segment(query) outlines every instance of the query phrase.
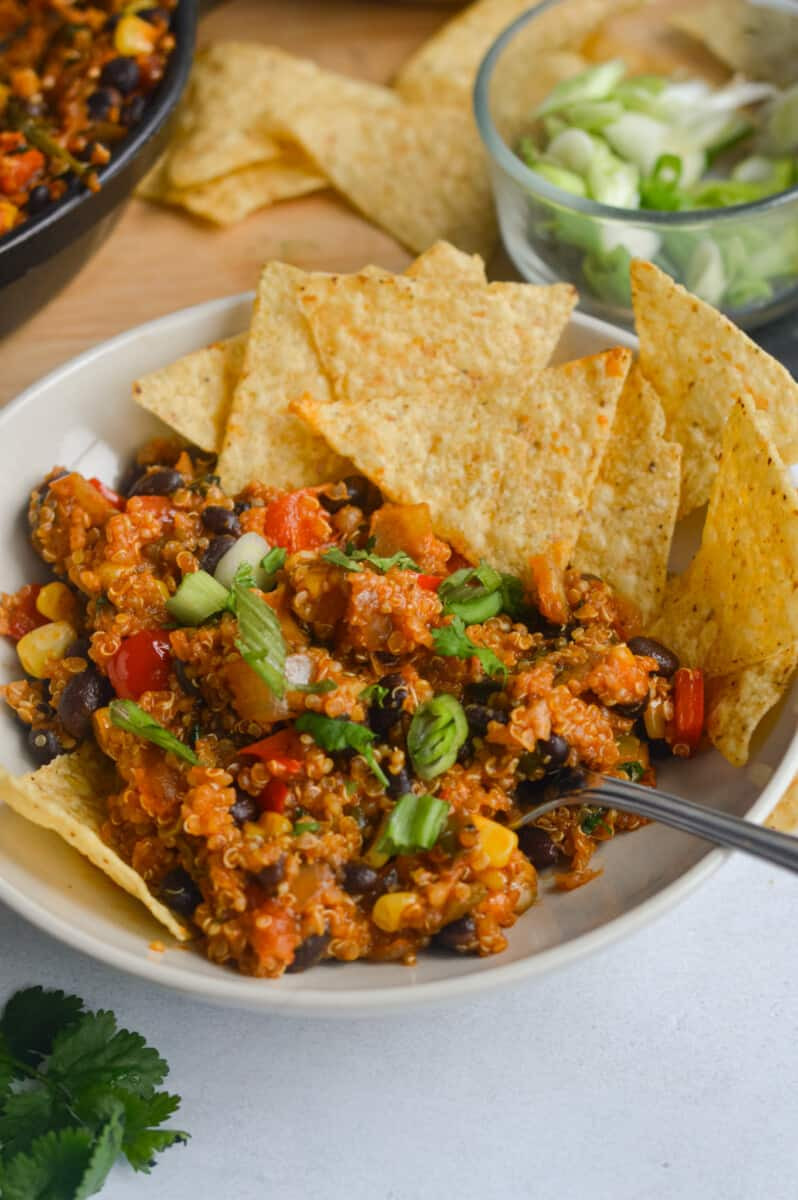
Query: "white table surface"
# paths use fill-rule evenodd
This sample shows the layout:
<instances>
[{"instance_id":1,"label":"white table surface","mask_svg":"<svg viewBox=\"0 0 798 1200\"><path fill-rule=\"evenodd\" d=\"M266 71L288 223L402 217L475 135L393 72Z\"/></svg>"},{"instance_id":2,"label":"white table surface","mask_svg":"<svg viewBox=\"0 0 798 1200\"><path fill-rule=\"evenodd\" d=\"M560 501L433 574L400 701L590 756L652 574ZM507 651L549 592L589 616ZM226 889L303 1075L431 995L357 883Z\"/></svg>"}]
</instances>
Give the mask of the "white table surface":
<instances>
[{"instance_id":1,"label":"white table surface","mask_svg":"<svg viewBox=\"0 0 798 1200\"><path fill-rule=\"evenodd\" d=\"M798 1174L798 952L798 878L737 856L681 906L626 941L557 974L462 1004L388 1019L295 1021L211 1008L117 973L59 945L0 905L0 997L32 982L77 991L91 1007L113 1007L124 1025L141 1032L166 1056L172 1068L167 1086L185 1097L178 1122L194 1134L188 1147L169 1150L149 1178L117 1166L102 1195L105 1200L503 1200L554 1196L562 1200L795 1200Z\"/></svg>"}]
</instances>

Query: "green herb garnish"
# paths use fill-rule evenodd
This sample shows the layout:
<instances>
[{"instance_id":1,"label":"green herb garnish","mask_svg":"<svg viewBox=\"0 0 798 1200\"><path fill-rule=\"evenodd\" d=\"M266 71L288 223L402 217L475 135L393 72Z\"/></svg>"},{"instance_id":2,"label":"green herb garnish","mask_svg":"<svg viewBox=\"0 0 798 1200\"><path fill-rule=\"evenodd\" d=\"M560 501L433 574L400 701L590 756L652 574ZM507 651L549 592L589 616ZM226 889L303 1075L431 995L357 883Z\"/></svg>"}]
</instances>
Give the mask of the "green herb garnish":
<instances>
[{"instance_id":1,"label":"green herb garnish","mask_svg":"<svg viewBox=\"0 0 798 1200\"><path fill-rule=\"evenodd\" d=\"M584 833L591 836L595 831L603 822L605 811L603 808L597 808L588 811L586 816L581 820L581 828Z\"/></svg>"},{"instance_id":2,"label":"green herb garnish","mask_svg":"<svg viewBox=\"0 0 798 1200\"><path fill-rule=\"evenodd\" d=\"M277 572L284 566L288 552L282 547L273 547L261 560L260 566L267 577L264 582L263 591L272 590Z\"/></svg>"},{"instance_id":3,"label":"green herb garnish","mask_svg":"<svg viewBox=\"0 0 798 1200\"><path fill-rule=\"evenodd\" d=\"M170 615L183 626L198 626L215 614L229 607L230 592L209 573L199 570L184 576L175 594L166 602L166 608Z\"/></svg>"},{"instance_id":4,"label":"green herb garnish","mask_svg":"<svg viewBox=\"0 0 798 1200\"><path fill-rule=\"evenodd\" d=\"M278 618L271 606L258 596L253 589L253 569L247 564L242 564L237 571L233 582L232 595L233 605L238 621L238 636L235 643L244 660L266 683L277 698L282 698L286 688L285 670L286 648Z\"/></svg>"},{"instance_id":5,"label":"green herb garnish","mask_svg":"<svg viewBox=\"0 0 798 1200\"><path fill-rule=\"evenodd\" d=\"M327 694L337 689L337 685L333 680L325 679L314 683L300 684L288 684L290 690L308 694Z\"/></svg>"},{"instance_id":6,"label":"green herb garnish","mask_svg":"<svg viewBox=\"0 0 798 1200\"><path fill-rule=\"evenodd\" d=\"M429 780L445 772L455 763L459 750L468 738L468 724L463 708L453 695L441 694L421 704L414 713L408 730L407 741L408 750L414 770L421 779Z\"/></svg>"},{"instance_id":7,"label":"green herb garnish","mask_svg":"<svg viewBox=\"0 0 798 1200\"><path fill-rule=\"evenodd\" d=\"M0 1019L0 1192L5 1200L83 1200L99 1191L121 1153L136 1171L150 1172L156 1154L189 1138L187 1132L157 1128L179 1108L180 1097L156 1090L168 1072L167 1064L139 1035L117 1027L115 1016L109 1011L87 1012L80 998L34 986L16 993L6 1004Z\"/></svg>"},{"instance_id":8,"label":"green herb garnish","mask_svg":"<svg viewBox=\"0 0 798 1200\"><path fill-rule=\"evenodd\" d=\"M518 615L524 608L523 585L517 577L499 572L483 561L475 568L465 568L455 572L443 581L437 589L438 595L442 601L444 613L460 616L468 624L481 623L503 611L512 616Z\"/></svg>"},{"instance_id":9,"label":"green herb garnish","mask_svg":"<svg viewBox=\"0 0 798 1200\"><path fill-rule=\"evenodd\" d=\"M462 617L454 616L450 624L432 630L431 634L436 652L443 656L464 659L477 657L486 673L492 676L500 674L506 675L508 670L495 653L487 648L479 646L470 639L465 631L465 623Z\"/></svg>"},{"instance_id":10,"label":"green herb garnish","mask_svg":"<svg viewBox=\"0 0 798 1200\"><path fill-rule=\"evenodd\" d=\"M166 729L134 701L116 699L109 704L109 713L112 724L173 754L195 766L199 761L194 751Z\"/></svg>"},{"instance_id":11,"label":"green herb garnish","mask_svg":"<svg viewBox=\"0 0 798 1200\"><path fill-rule=\"evenodd\" d=\"M298 836L304 833L314 833L321 829L321 824L314 820L305 820L294 823L293 830L294 835Z\"/></svg>"},{"instance_id":12,"label":"green herb garnish","mask_svg":"<svg viewBox=\"0 0 798 1200\"><path fill-rule=\"evenodd\" d=\"M371 552L375 541L371 538L366 549L357 549L352 542L347 543L343 551L338 548L333 548L324 553L323 559L346 570L353 572L361 572L365 563L378 572L384 574L392 568L420 572L420 568L404 551L398 551L390 557L381 557Z\"/></svg>"},{"instance_id":13,"label":"green herb garnish","mask_svg":"<svg viewBox=\"0 0 798 1200\"><path fill-rule=\"evenodd\" d=\"M420 850L429 850L434 846L444 826L448 813L448 806L444 801L427 794L420 796L408 793L401 798L393 809L374 847L377 853L392 856L396 854L408 854Z\"/></svg>"},{"instance_id":14,"label":"green herb garnish","mask_svg":"<svg viewBox=\"0 0 798 1200\"><path fill-rule=\"evenodd\" d=\"M643 765L639 762L635 761L630 761L619 764L619 770L623 771L632 782L639 782L645 772Z\"/></svg>"},{"instance_id":15,"label":"green herb garnish","mask_svg":"<svg viewBox=\"0 0 798 1200\"><path fill-rule=\"evenodd\" d=\"M385 699L390 694L390 689L378 683L374 683L364 688L358 695L358 699L366 704L373 704L378 707L382 707Z\"/></svg>"},{"instance_id":16,"label":"green herb garnish","mask_svg":"<svg viewBox=\"0 0 798 1200\"><path fill-rule=\"evenodd\" d=\"M297 720L294 727L297 731L310 733L320 747L331 752L352 749L363 756L372 772L385 788L389 781L375 759L373 747L377 735L365 726L346 720L339 720L320 714L305 712Z\"/></svg>"}]
</instances>

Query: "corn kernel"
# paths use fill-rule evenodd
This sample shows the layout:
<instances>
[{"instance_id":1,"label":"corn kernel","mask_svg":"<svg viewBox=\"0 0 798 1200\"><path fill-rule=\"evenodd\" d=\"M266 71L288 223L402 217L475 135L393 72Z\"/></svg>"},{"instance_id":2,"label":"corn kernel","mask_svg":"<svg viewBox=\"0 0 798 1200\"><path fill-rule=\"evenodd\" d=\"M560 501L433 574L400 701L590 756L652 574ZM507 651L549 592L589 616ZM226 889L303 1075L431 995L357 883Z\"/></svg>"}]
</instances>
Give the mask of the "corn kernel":
<instances>
[{"instance_id":1,"label":"corn kernel","mask_svg":"<svg viewBox=\"0 0 798 1200\"><path fill-rule=\"evenodd\" d=\"M478 846L486 854L492 867L499 868L506 866L518 843L518 838L515 832L500 824L477 814L472 819L478 831Z\"/></svg>"},{"instance_id":2,"label":"corn kernel","mask_svg":"<svg viewBox=\"0 0 798 1200\"><path fill-rule=\"evenodd\" d=\"M502 892L505 888L507 882L503 873L494 866L488 870L480 872L479 877L480 882L484 884L490 892Z\"/></svg>"},{"instance_id":3,"label":"corn kernel","mask_svg":"<svg viewBox=\"0 0 798 1200\"><path fill-rule=\"evenodd\" d=\"M154 25L134 15L126 15L119 20L114 33L114 45L118 54L124 56L134 56L150 53L154 46L158 31Z\"/></svg>"},{"instance_id":4,"label":"corn kernel","mask_svg":"<svg viewBox=\"0 0 798 1200\"><path fill-rule=\"evenodd\" d=\"M76 632L67 621L55 621L39 627L22 637L17 644L17 653L23 668L27 673L35 678L46 678L48 673L48 665L51 661L62 659L76 638Z\"/></svg>"},{"instance_id":5,"label":"corn kernel","mask_svg":"<svg viewBox=\"0 0 798 1200\"><path fill-rule=\"evenodd\" d=\"M76 611L76 600L73 594L67 586L60 582L53 582L42 587L36 599L36 610L51 621L70 621L74 618Z\"/></svg>"},{"instance_id":6,"label":"corn kernel","mask_svg":"<svg viewBox=\"0 0 798 1200\"><path fill-rule=\"evenodd\" d=\"M0 234L7 232L13 228L18 215L19 209L9 201L0 198Z\"/></svg>"},{"instance_id":7,"label":"corn kernel","mask_svg":"<svg viewBox=\"0 0 798 1200\"><path fill-rule=\"evenodd\" d=\"M103 587L106 591L117 581L128 568L124 566L110 562L104 562L97 568L97 574Z\"/></svg>"},{"instance_id":8,"label":"corn kernel","mask_svg":"<svg viewBox=\"0 0 798 1200\"><path fill-rule=\"evenodd\" d=\"M259 823L261 828L270 836L282 836L292 832L293 827L291 821L285 816L281 814L273 812L266 812L261 817Z\"/></svg>"},{"instance_id":9,"label":"corn kernel","mask_svg":"<svg viewBox=\"0 0 798 1200\"><path fill-rule=\"evenodd\" d=\"M378 898L372 910L372 918L377 926L385 932L395 932L399 929L403 915L417 900L416 892L399 892L387 893Z\"/></svg>"}]
</instances>

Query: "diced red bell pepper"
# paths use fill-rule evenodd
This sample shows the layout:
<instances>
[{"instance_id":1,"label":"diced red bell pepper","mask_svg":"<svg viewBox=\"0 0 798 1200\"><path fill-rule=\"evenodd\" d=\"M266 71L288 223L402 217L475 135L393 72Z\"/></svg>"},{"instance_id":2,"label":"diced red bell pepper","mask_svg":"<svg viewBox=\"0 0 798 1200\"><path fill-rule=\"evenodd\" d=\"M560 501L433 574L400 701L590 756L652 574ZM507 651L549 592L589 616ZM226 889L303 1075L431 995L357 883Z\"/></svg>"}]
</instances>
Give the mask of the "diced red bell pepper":
<instances>
[{"instance_id":1,"label":"diced red bell pepper","mask_svg":"<svg viewBox=\"0 0 798 1200\"><path fill-rule=\"evenodd\" d=\"M95 477L91 477L88 482L111 504L120 511L124 510L126 502L124 498L112 489L108 487Z\"/></svg>"},{"instance_id":2,"label":"diced red bell pepper","mask_svg":"<svg viewBox=\"0 0 798 1200\"><path fill-rule=\"evenodd\" d=\"M36 148L30 147L22 151L9 154L0 155L0 193L10 196L23 191L30 181L45 165L44 155Z\"/></svg>"},{"instance_id":3,"label":"diced red bell pepper","mask_svg":"<svg viewBox=\"0 0 798 1200\"><path fill-rule=\"evenodd\" d=\"M242 749L239 753L253 755L271 767L277 766L287 774L299 774L304 766L304 752L299 735L291 728L280 731Z\"/></svg>"},{"instance_id":4,"label":"diced red bell pepper","mask_svg":"<svg viewBox=\"0 0 798 1200\"><path fill-rule=\"evenodd\" d=\"M280 779L271 779L257 797L257 802L262 812L272 812L280 814L284 813L289 792L287 785Z\"/></svg>"},{"instance_id":5,"label":"diced red bell pepper","mask_svg":"<svg viewBox=\"0 0 798 1200\"><path fill-rule=\"evenodd\" d=\"M688 756L698 748L703 731L705 710L704 699L704 678L701 669L681 668L675 673L673 694L674 716L666 731L666 738L676 755Z\"/></svg>"},{"instance_id":6,"label":"diced red bell pepper","mask_svg":"<svg viewBox=\"0 0 798 1200\"><path fill-rule=\"evenodd\" d=\"M317 548L331 540L332 531L324 511L317 497L310 491L304 489L279 496L266 507L263 518L263 535L270 545L283 547L290 553Z\"/></svg>"},{"instance_id":7,"label":"diced red bell pepper","mask_svg":"<svg viewBox=\"0 0 798 1200\"><path fill-rule=\"evenodd\" d=\"M417 575L416 582L422 589L436 592L445 577L429 574L422 573Z\"/></svg>"},{"instance_id":8,"label":"diced red bell pepper","mask_svg":"<svg viewBox=\"0 0 798 1200\"><path fill-rule=\"evenodd\" d=\"M15 596L9 608L5 632L10 637L16 642L34 629L46 623L49 619L36 609L36 601L42 586L38 584L32 584L23 586Z\"/></svg>"},{"instance_id":9,"label":"diced red bell pepper","mask_svg":"<svg viewBox=\"0 0 798 1200\"><path fill-rule=\"evenodd\" d=\"M162 630L142 631L123 640L118 650L108 664L108 675L118 698L137 700L144 692L165 690L168 685L172 659L168 634Z\"/></svg>"}]
</instances>

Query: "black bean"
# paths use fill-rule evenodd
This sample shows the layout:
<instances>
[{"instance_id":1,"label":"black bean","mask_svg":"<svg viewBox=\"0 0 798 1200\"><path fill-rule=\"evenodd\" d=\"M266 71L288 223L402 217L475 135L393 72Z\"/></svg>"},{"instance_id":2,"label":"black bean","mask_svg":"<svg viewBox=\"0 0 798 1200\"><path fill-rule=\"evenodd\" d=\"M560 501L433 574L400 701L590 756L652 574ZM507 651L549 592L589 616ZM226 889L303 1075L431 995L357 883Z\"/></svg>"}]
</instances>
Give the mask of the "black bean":
<instances>
[{"instance_id":1,"label":"black bean","mask_svg":"<svg viewBox=\"0 0 798 1200\"><path fill-rule=\"evenodd\" d=\"M467 704L464 709L469 728L469 732L471 736L483 737L487 734L490 721L495 721L501 724L507 724L509 720L509 715L506 711L479 704Z\"/></svg>"},{"instance_id":2,"label":"black bean","mask_svg":"<svg viewBox=\"0 0 798 1200\"><path fill-rule=\"evenodd\" d=\"M366 514L371 513L382 505L383 499L379 488L366 478L360 475L347 476L343 481L348 493L349 503L359 508Z\"/></svg>"},{"instance_id":3,"label":"black bean","mask_svg":"<svg viewBox=\"0 0 798 1200\"><path fill-rule=\"evenodd\" d=\"M79 637L69 647L64 657L67 658L80 657L88 660L90 642L88 637Z\"/></svg>"},{"instance_id":4,"label":"black bean","mask_svg":"<svg viewBox=\"0 0 798 1200\"><path fill-rule=\"evenodd\" d=\"M135 90L140 81L140 71L135 58L124 56L119 56L107 62L103 67L100 78L101 84L118 89L123 95L127 95Z\"/></svg>"},{"instance_id":5,"label":"black bean","mask_svg":"<svg viewBox=\"0 0 798 1200\"><path fill-rule=\"evenodd\" d=\"M519 806L527 808L532 807L544 801L546 788L549 781L542 779L522 779L515 788L514 799Z\"/></svg>"},{"instance_id":6,"label":"black bean","mask_svg":"<svg viewBox=\"0 0 798 1200\"><path fill-rule=\"evenodd\" d=\"M262 868L256 873L255 877L264 889L270 892L274 892L285 876L285 871L286 855L282 854L274 863Z\"/></svg>"},{"instance_id":7,"label":"black bean","mask_svg":"<svg viewBox=\"0 0 798 1200\"><path fill-rule=\"evenodd\" d=\"M90 94L87 101L87 108L90 118L95 121L104 121L108 116L112 108L120 105L121 101L120 93L114 88L102 87Z\"/></svg>"},{"instance_id":8,"label":"black bean","mask_svg":"<svg viewBox=\"0 0 798 1200\"><path fill-rule=\"evenodd\" d=\"M549 739L538 740L537 749L541 764L548 772L565 765L570 749L569 743L560 735L552 733Z\"/></svg>"},{"instance_id":9,"label":"black bean","mask_svg":"<svg viewBox=\"0 0 798 1200\"><path fill-rule=\"evenodd\" d=\"M680 668L680 661L676 654L656 640L646 637L632 637L628 643L629 648L635 655L652 657L657 663L658 667L656 674L669 678Z\"/></svg>"},{"instance_id":10,"label":"black bean","mask_svg":"<svg viewBox=\"0 0 798 1200\"><path fill-rule=\"evenodd\" d=\"M241 532L240 522L234 510L218 505L212 505L205 508L201 515L202 523L208 531L214 534L220 535L224 534L239 537Z\"/></svg>"},{"instance_id":11,"label":"black bean","mask_svg":"<svg viewBox=\"0 0 798 1200\"><path fill-rule=\"evenodd\" d=\"M30 215L35 215L45 210L49 205L51 201L50 191L46 185L42 184L32 189L28 196L27 205L27 210Z\"/></svg>"},{"instance_id":12,"label":"black bean","mask_svg":"<svg viewBox=\"0 0 798 1200\"><path fill-rule=\"evenodd\" d=\"M129 496L134 485L146 473L146 467L141 466L138 462L133 461L126 466L122 473L117 490L123 496Z\"/></svg>"},{"instance_id":13,"label":"black bean","mask_svg":"<svg viewBox=\"0 0 798 1200\"><path fill-rule=\"evenodd\" d=\"M648 693L643 698L632 703L614 705L613 708L615 712L625 717L632 718L636 718L643 715L648 705L649 699Z\"/></svg>"},{"instance_id":14,"label":"black bean","mask_svg":"<svg viewBox=\"0 0 798 1200\"><path fill-rule=\"evenodd\" d=\"M285 972L289 974L302 972L318 964L325 955L331 941L331 937L329 933L310 935L299 946L295 952L293 961Z\"/></svg>"},{"instance_id":15,"label":"black bean","mask_svg":"<svg viewBox=\"0 0 798 1200\"><path fill-rule=\"evenodd\" d=\"M83 739L90 733L92 721L92 714L98 709L108 704L113 696L113 689L108 679L101 674L95 666L91 665L81 673L72 676L61 694L58 709L59 718L64 728L72 737Z\"/></svg>"},{"instance_id":16,"label":"black bean","mask_svg":"<svg viewBox=\"0 0 798 1200\"><path fill-rule=\"evenodd\" d=\"M51 730L31 729L27 736L28 747L37 763L41 765L45 765L61 754L65 753L65 750L56 734Z\"/></svg>"},{"instance_id":17,"label":"black bean","mask_svg":"<svg viewBox=\"0 0 798 1200\"><path fill-rule=\"evenodd\" d=\"M403 767L396 773L391 772L390 769L386 769L386 773L388 780L386 791L390 798L399 799L404 795L412 792L412 779L410 774L407 769Z\"/></svg>"},{"instance_id":18,"label":"black bean","mask_svg":"<svg viewBox=\"0 0 798 1200\"><path fill-rule=\"evenodd\" d=\"M255 797L241 790L236 789L236 799L229 811L237 825L241 826L247 822L256 822L260 814L260 810Z\"/></svg>"},{"instance_id":19,"label":"black bean","mask_svg":"<svg viewBox=\"0 0 798 1200\"><path fill-rule=\"evenodd\" d=\"M60 176L61 181L66 185L64 195L66 197L75 195L82 190L82 182L80 176L73 171L69 171Z\"/></svg>"},{"instance_id":20,"label":"black bean","mask_svg":"<svg viewBox=\"0 0 798 1200\"><path fill-rule=\"evenodd\" d=\"M188 872L181 868L175 868L165 875L158 890L159 898L170 908L184 917L191 917L203 898L201 891Z\"/></svg>"},{"instance_id":21,"label":"black bean","mask_svg":"<svg viewBox=\"0 0 798 1200\"><path fill-rule=\"evenodd\" d=\"M184 478L181 473L172 468L157 467L140 476L130 489L128 496L165 496L184 486Z\"/></svg>"},{"instance_id":22,"label":"black bean","mask_svg":"<svg viewBox=\"0 0 798 1200\"><path fill-rule=\"evenodd\" d=\"M395 867L392 865L382 870L373 893L378 896L390 892L397 890L399 883L399 876Z\"/></svg>"},{"instance_id":23,"label":"black bean","mask_svg":"<svg viewBox=\"0 0 798 1200\"><path fill-rule=\"evenodd\" d=\"M462 954L473 953L478 949L478 941L476 923L472 915L468 914L442 927L432 938L432 946Z\"/></svg>"},{"instance_id":24,"label":"black bean","mask_svg":"<svg viewBox=\"0 0 798 1200\"><path fill-rule=\"evenodd\" d=\"M346 892L353 895L361 895L370 893L378 886L379 882L378 872L364 863L358 862L349 862L344 866L343 879L343 886Z\"/></svg>"},{"instance_id":25,"label":"black bean","mask_svg":"<svg viewBox=\"0 0 798 1200\"><path fill-rule=\"evenodd\" d=\"M235 543L237 539L228 535L221 535L212 539L200 562L200 568L208 573L213 575L220 561L228 551Z\"/></svg>"},{"instance_id":26,"label":"black bean","mask_svg":"<svg viewBox=\"0 0 798 1200\"><path fill-rule=\"evenodd\" d=\"M553 777L553 781L556 785L558 794L561 795L577 792L586 786L587 780L587 776L584 770L575 766L574 768L567 768L556 773Z\"/></svg>"},{"instance_id":27,"label":"black bean","mask_svg":"<svg viewBox=\"0 0 798 1200\"><path fill-rule=\"evenodd\" d=\"M243 500L235 502L234 509L235 513L240 516L254 506L252 504L249 500Z\"/></svg>"},{"instance_id":28,"label":"black bean","mask_svg":"<svg viewBox=\"0 0 798 1200\"><path fill-rule=\"evenodd\" d=\"M496 694L501 690L494 680L484 680L479 682L470 683L465 686L463 699L466 703L485 704Z\"/></svg>"},{"instance_id":29,"label":"black bean","mask_svg":"<svg viewBox=\"0 0 798 1200\"><path fill-rule=\"evenodd\" d=\"M387 735L400 718L408 692L404 679L400 674L389 674L379 679L379 686L387 689L387 694L380 700L374 700L369 708L368 723L373 732L383 737Z\"/></svg>"},{"instance_id":30,"label":"black bean","mask_svg":"<svg viewBox=\"0 0 798 1200\"><path fill-rule=\"evenodd\" d=\"M144 115L147 105L147 101L145 97L139 93L130 97L123 106L120 114L122 124L129 128L139 123Z\"/></svg>"},{"instance_id":31,"label":"black bean","mask_svg":"<svg viewBox=\"0 0 798 1200\"><path fill-rule=\"evenodd\" d=\"M319 493L318 498L321 505L329 514L334 514L340 511L345 507L351 504L348 490L344 482L340 482L332 485L330 493Z\"/></svg>"},{"instance_id":32,"label":"black bean","mask_svg":"<svg viewBox=\"0 0 798 1200\"><path fill-rule=\"evenodd\" d=\"M179 684L182 690L188 695L194 698L202 698L202 693L200 689L188 675L186 669L185 664L177 658L174 662L175 673Z\"/></svg>"},{"instance_id":33,"label":"black bean","mask_svg":"<svg viewBox=\"0 0 798 1200\"><path fill-rule=\"evenodd\" d=\"M558 861L559 853L555 844L547 832L533 823L522 828L518 831L519 847L536 869L540 871L553 865Z\"/></svg>"}]
</instances>

